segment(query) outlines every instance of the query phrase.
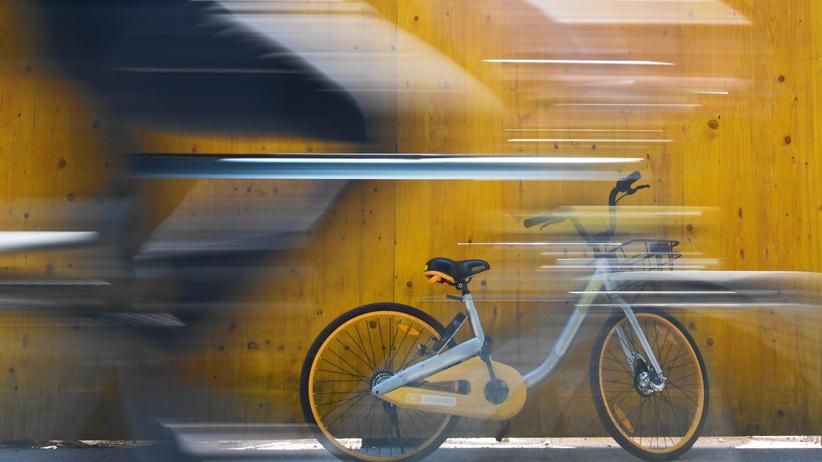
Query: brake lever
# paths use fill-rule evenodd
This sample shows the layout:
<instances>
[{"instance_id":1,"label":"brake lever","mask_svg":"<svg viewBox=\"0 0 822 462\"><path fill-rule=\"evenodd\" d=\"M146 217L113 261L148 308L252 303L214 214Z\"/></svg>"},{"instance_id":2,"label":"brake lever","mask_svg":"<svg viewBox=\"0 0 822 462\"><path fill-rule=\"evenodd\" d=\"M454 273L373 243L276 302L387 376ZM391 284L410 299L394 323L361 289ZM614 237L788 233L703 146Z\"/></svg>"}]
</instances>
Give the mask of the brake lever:
<instances>
[{"instance_id":1,"label":"brake lever","mask_svg":"<svg viewBox=\"0 0 822 462\"><path fill-rule=\"evenodd\" d=\"M625 192L625 195L629 196L634 194L638 191L642 189L650 188L650 184L644 184L638 186L634 188L632 188Z\"/></svg>"}]
</instances>

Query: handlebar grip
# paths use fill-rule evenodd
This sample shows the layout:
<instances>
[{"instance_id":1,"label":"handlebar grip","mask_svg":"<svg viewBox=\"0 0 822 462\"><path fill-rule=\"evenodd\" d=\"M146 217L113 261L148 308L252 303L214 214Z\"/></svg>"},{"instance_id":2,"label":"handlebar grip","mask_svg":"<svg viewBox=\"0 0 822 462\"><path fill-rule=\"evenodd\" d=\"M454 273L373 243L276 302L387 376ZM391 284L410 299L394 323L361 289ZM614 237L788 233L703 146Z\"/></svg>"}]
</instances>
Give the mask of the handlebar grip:
<instances>
[{"instance_id":1,"label":"handlebar grip","mask_svg":"<svg viewBox=\"0 0 822 462\"><path fill-rule=\"evenodd\" d=\"M641 174L639 170L633 172L624 178L624 180L629 181L629 184L631 184L640 179L641 179Z\"/></svg>"},{"instance_id":2,"label":"handlebar grip","mask_svg":"<svg viewBox=\"0 0 822 462\"><path fill-rule=\"evenodd\" d=\"M638 171L634 171L625 177L617 181L616 185L616 189L621 192L629 192L632 188L632 184L641 179L641 173Z\"/></svg>"},{"instance_id":3,"label":"handlebar grip","mask_svg":"<svg viewBox=\"0 0 822 462\"><path fill-rule=\"evenodd\" d=\"M523 223L526 228L529 228L537 225L544 224L548 225L558 223L564 221L564 217L558 217L552 213L548 213L525 219Z\"/></svg>"}]
</instances>

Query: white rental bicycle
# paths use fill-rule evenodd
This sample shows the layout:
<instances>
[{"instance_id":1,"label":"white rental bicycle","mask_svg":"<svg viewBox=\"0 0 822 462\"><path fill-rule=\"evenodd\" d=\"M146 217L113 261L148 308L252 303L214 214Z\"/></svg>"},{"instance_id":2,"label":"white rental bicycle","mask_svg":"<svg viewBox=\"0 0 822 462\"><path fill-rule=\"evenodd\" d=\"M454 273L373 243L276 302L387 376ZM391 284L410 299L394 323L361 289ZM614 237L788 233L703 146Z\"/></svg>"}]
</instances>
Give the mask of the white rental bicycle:
<instances>
[{"instance_id":1,"label":"white rental bicycle","mask_svg":"<svg viewBox=\"0 0 822 462\"><path fill-rule=\"evenodd\" d=\"M573 341L595 298L604 297L619 309L597 335L590 360L590 383L597 412L610 435L627 451L646 460L676 460L696 442L706 419L708 406L708 383L705 365L694 340L683 326L669 314L658 310L633 309L620 293L620 286L610 275L640 262L654 269L670 269L678 255L673 250L679 242L668 240L630 241L643 247L645 251L629 256L625 250L628 243L610 244L616 227L616 206L620 199L648 186L632 186L641 177L638 171L618 181L609 196L610 219L607 231L591 236L575 217L552 212L525 220L525 227L547 226L570 218L595 255L595 270L561 334L541 364L527 374L492 359L493 343L485 334L468 285L473 277L491 268L484 260L456 261L441 257L428 260L426 274L430 283L443 283L460 290L461 296L448 296L462 301L465 309L445 327L425 312L396 303L375 303L352 309L329 324L316 339L306 356L301 377L301 402L305 418L324 447L340 459L378 462L419 460L441 446L461 417L507 422L524 407L527 391L548 378ZM467 320L474 335L458 344L453 338Z\"/></svg>"}]
</instances>

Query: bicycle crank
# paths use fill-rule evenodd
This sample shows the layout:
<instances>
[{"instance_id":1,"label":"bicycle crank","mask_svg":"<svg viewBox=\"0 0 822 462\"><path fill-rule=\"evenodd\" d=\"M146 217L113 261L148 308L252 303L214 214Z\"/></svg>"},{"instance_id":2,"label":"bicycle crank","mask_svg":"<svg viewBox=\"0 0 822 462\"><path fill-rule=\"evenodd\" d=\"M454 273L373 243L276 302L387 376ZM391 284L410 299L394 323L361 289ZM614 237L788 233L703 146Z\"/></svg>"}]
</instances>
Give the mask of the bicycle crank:
<instances>
[{"instance_id":1,"label":"bicycle crank","mask_svg":"<svg viewBox=\"0 0 822 462\"><path fill-rule=\"evenodd\" d=\"M468 383L467 393L450 392L437 389L408 386L401 387L384 394L381 398L400 407L472 418L492 420L504 420L512 418L521 410L525 402L527 389L520 373L512 367L495 361L491 361L496 378L492 380L486 363L477 356L435 374L427 378L428 383L464 381Z\"/></svg>"}]
</instances>

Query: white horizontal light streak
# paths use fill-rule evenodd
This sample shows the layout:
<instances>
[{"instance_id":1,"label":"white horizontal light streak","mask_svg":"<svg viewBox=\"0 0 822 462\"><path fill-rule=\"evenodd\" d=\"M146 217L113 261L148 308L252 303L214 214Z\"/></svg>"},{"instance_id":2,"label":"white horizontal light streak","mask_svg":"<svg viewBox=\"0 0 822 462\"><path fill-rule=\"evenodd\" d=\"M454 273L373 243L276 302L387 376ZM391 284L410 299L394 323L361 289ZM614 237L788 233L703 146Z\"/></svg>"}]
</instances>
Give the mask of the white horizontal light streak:
<instances>
[{"instance_id":1,"label":"white horizontal light streak","mask_svg":"<svg viewBox=\"0 0 822 462\"><path fill-rule=\"evenodd\" d=\"M12 231L0 231L0 251L42 247L51 246L70 245L93 242L98 239L98 233L91 231L74 232L66 231L24 231L20 232Z\"/></svg>"},{"instance_id":2,"label":"white horizontal light streak","mask_svg":"<svg viewBox=\"0 0 822 462\"><path fill-rule=\"evenodd\" d=\"M179 425L163 424L170 429L190 447L196 447L200 453L219 455L223 451L230 451L236 455L236 451L261 452L320 450L322 446L314 439L287 439L247 438L245 431L254 430L260 432L279 429L279 426L269 425L264 426L248 424L240 425L226 423L206 424L186 424ZM548 453L555 452L557 456L566 449L584 448L599 451L612 446L612 440L604 438L550 438L550 444L546 438L512 438L499 442L494 438L448 438L440 447L451 449L491 449L490 454L501 451L505 452L518 449L537 449ZM734 448L760 452L776 449L820 449L820 443L796 441L800 436L724 437L708 437L702 436L695 447L712 448ZM339 440L347 444L361 444L362 439L347 438ZM697 306L742 306L742 304L702 304ZM598 307L619 306L615 304L590 304ZM618 449L607 449L618 454ZM684 306L679 303L672 306Z\"/></svg>"},{"instance_id":3,"label":"white horizontal light streak","mask_svg":"<svg viewBox=\"0 0 822 462\"><path fill-rule=\"evenodd\" d=\"M557 258L556 261L559 262L576 262L593 263L597 260L594 258ZM544 255L547 253L543 253L540 255Z\"/></svg>"},{"instance_id":4,"label":"white horizontal light streak","mask_svg":"<svg viewBox=\"0 0 822 462\"><path fill-rule=\"evenodd\" d=\"M597 139L587 138L515 138L513 139L508 139L507 142L520 142L524 143L529 142L594 142L621 143L669 143L673 141L670 139L627 139L619 138L611 139L601 138Z\"/></svg>"},{"instance_id":5,"label":"white horizontal light streak","mask_svg":"<svg viewBox=\"0 0 822 462\"><path fill-rule=\"evenodd\" d=\"M486 59L481 62L490 63L532 64L554 64L577 65L634 65L657 66L673 66L673 63L668 62L645 60L593 60L571 59L510 59L505 58L501 59Z\"/></svg>"},{"instance_id":6,"label":"white horizontal light streak","mask_svg":"<svg viewBox=\"0 0 822 462\"><path fill-rule=\"evenodd\" d=\"M292 157L288 158L268 157L262 158L230 157L220 159L220 162L253 163L284 163L288 164L301 163L323 164L336 165L342 163L379 165L396 164L400 165L417 164L491 164L495 163L516 164L599 164L630 163L641 162L643 158L607 157L524 157L520 156L466 157L440 158L436 157L426 158L411 158L407 159L397 158L315 158L307 156L296 158Z\"/></svg>"},{"instance_id":7,"label":"white horizontal light streak","mask_svg":"<svg viewBox=\"0 0 822 462\"><path fill-rule=\"evenodd\" d=\"M558 262L576 262L591 263L596 261L596 259L591 257L562 257L554 259ZM686 261L693 264L700 263L718 263L718 259L697 259L687 258ZM546 256L551 256L551 254L560 255L564 255L566 252L543 252L539 255ZM663 257L671 255L668 253L649 253L646 255ZM690 254L699 254L696 252L690 252ZM678 254L682 255L682 253L676 252ZM677 261L682 262L679 258Z\"/></svg>"},{"instance_id":8,"label":"white horizontal light streak","mask_svg":"<svg viewBox=\"0 0 822 462\"><path fill-rule=\"evenodd\" d=\"M126 72L145 73L170 74L295 74L299 71L284 69L241 68L161 68L139 67L133 68L119 68L118 70Z\"/></svg>"},{"instance_id":9,"label":"white horizontal light streak","mask_svg":"<svg viewBox=\"0 0 822 462\"><path fill-rule=\"evenodd\" d=\"M416 154L344 155L335 153L320 155L250 155L218 156L214 155L180 156L157 154L137 154L132 156L134 163L134 176L140 178L157 178L312 179L344 179L421 180L436 179L463 180L612 180L619 177L618 165L643 162L643 157L573 157L559 156L555 157L480 155L463 155L459 156Z\"/></svg>"},{"instance_id":10,"label":"white horizontal light streak","mask_svg":"<svg viewBox=\"0 0 822 462\"><path fill-rule=\"evenodd\" d=\"M536 271L553 271L576 270L590 270L594 263L587 265L544 265L539 267ZM609 265L609 268L615 269L628 270L634 269L638 272L645 272L643 263L636 263L638 264L622 265ZM705 265L684 265L678 264L670 265L667 263L663 263L662 266L672 266L677 270L687 269L690 270L695 270L704 269ZM654 264L653 266L658 266Z\"/></svg>"},{"instance_id":11,"label":"white horizontal light streak","mask_svg":"<svg viewBox=\"0 0 822 462\"><path fill-rule=\"evenodd\" d=\"M366 2L347 2L344 0L334 0L312 1L301 0L297 1L268 1L264 0L248 1L231 1L223 0L222 3L231 5L234 12L244 14L262 14L273 15L288 14L293 15L324 14L328 15L344 13L357 13L366 14L374 12Z\"/></svg>"},{"instance_id":12,"label":"white horizontal light streak","mask_svg":"<svg viewBox=\"0 0 822 462\"><path fill-rule=\"evenodd\" d=\"M664 303L654 302L632 302L631 307L683 307L687 308L698 307L766 307L770 306L779 307L791 306L784 303L755 302L751 301L739 302L695 302L686 300L682 302L668 302ZM587 307L620 307L620 304L586 304Z\"/></svg>"},{"instance_id":13,"label":"white horizontal light streak","mask_svg":"<svg viewBox=\"0 0 822 462\"><path fill-rule=\"evenodd\" d=\"M729 91L719 90L695 90L691 92L695 94L716 95L729 95Z\"/></svg>"},{"instance_id":14,"label":"white horizontal light streak","mask_svg":"<svg viewBox=\"0 0 822 462\"><path fill-rule=\"evenodd\" d=\"M0 286L110 286L112 283L102 280L25 280L0 280Z\"/></svg>"},{"instance_id":15,"label":"white horizontal light streak","mask_svg":"<svg viewBox=\"0 0 822 462\"><path fill-rule=\"evenodd\" d=\"M638 294L661 295L714 295L719 294L728 295L737 294L737 292L728 290L706 291L655 291L649 290L645 291L639 290L637 291L570 291L567 293L576 295L591 294L615 294L634 295Z\"/></svg>"},{"instance_id":16,"label":"white horizontal light streak","mask_svg":"<svg viewBox=\"0 0 822 462\"><path fill-rule=\"evenodd\" d=\"M704 104L694 103L558 103L554 106L577 107L642 107L665 108L693 108L702 107Z\"/></svg>"},{"instance_id":17,"label":"white horizontal light streak","mask_svg":"<svg viewBox=\"0 0 822 462\"><path fill-rule=\"evenodd\" d=\"M620 210L620 217L641 217L664 216L702 216L703 212L700 210L686 210L678 211L674 210L670 211L640 211ZM571 212L553 212L553 215L561 217L604 217L608 218L610 212L604 211L575 211Z\"/></svg>"},{"instance_id":18,"label":"white horizontal light streak","mask_svg":"<svg viewBox=\"0 0 822 462\"><path fill-rule=\"evenodd\" d=\"M750 25L751 21L741 13L720 0L528 0L526 1L542 11L554 21L566 24L617 24L692 25L697 24L726 25Z\"/></svg>"},{"instance_id":19,"label":"white horizontal light streak","mask_svg":"<svg viewBox=\"0 0 822 462\"><path fill-rule=\"evenodd\" d=\"M505 129L505 131L520 132L567 132L596 133L662 133L665 131L661 129L579 129L547 128L513 128L511 129Z\"/></svg>"},{"instance_id":20,"label":"white horizontal light streak","mask_svg":"<svg viewBox=\"0 0 822 462\"><path fill-rule=\"evenodd\" d=\"M492 246L496 245L505 246L578 246L601 245L607 244L617 246L622 245L622 243L598 242L591 243L581 242L475 242L477 243L471 242L467 243L465 242L456 243L459 246Z\"/></svg>"}]
</instances>

